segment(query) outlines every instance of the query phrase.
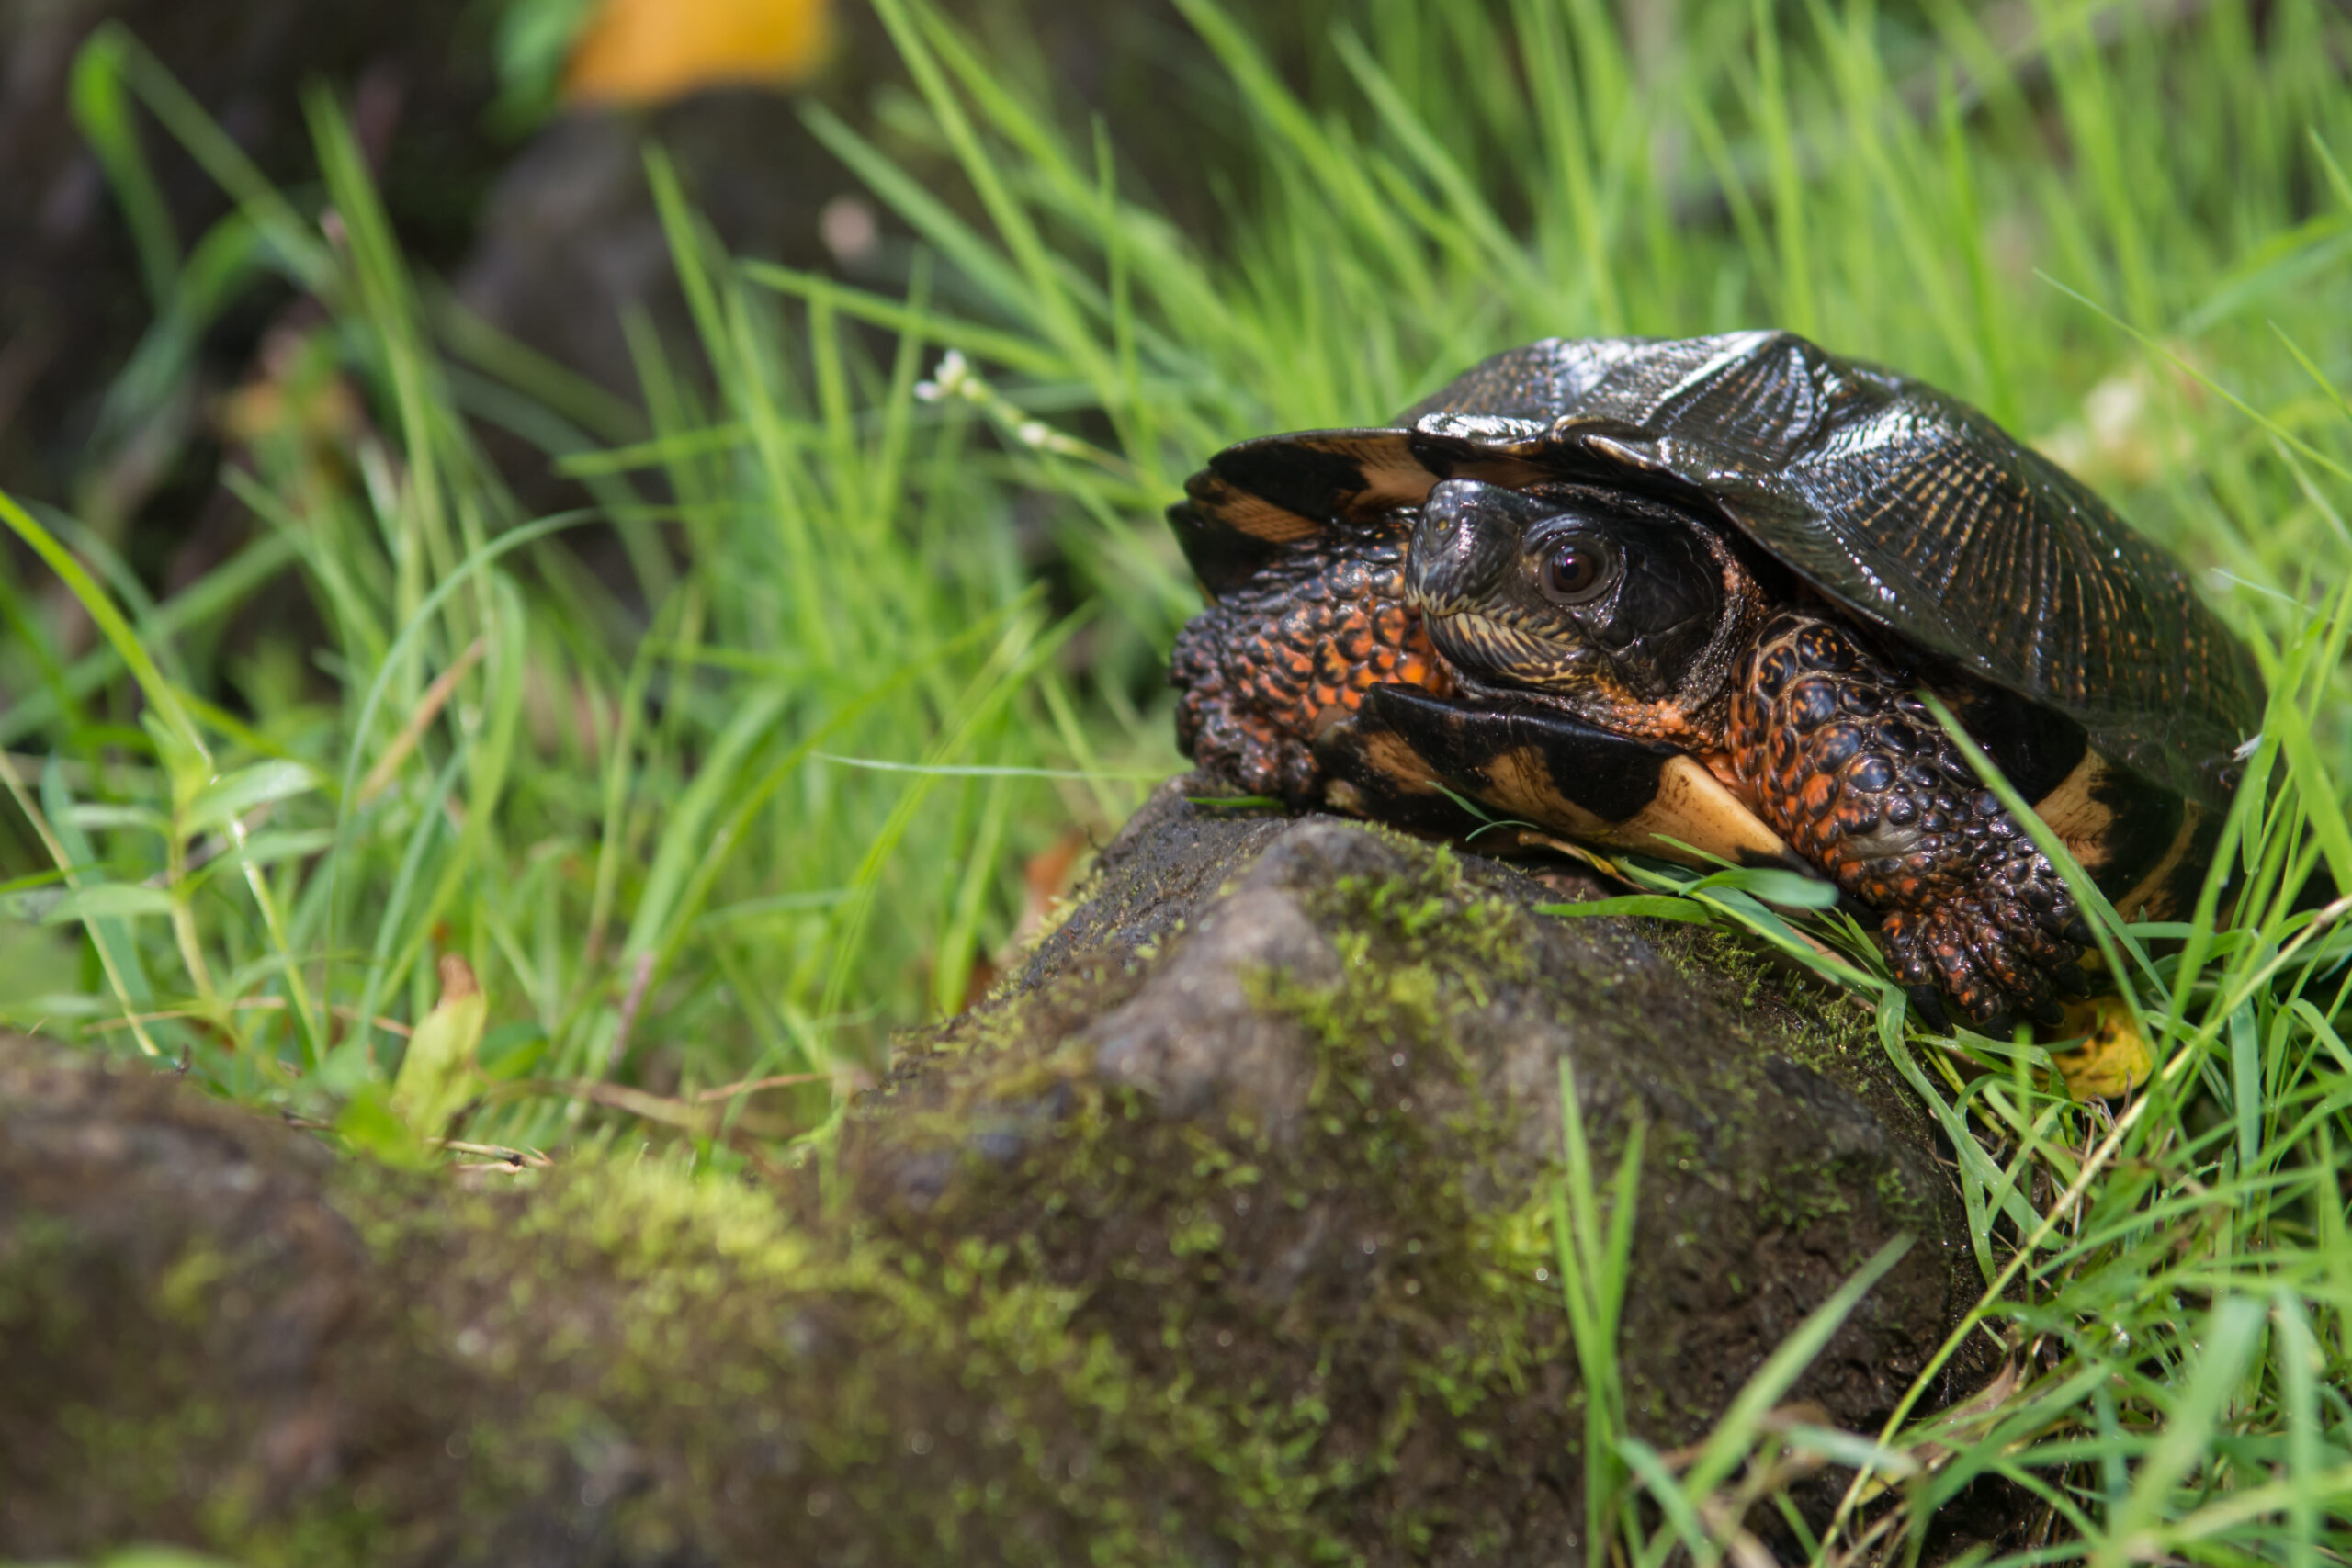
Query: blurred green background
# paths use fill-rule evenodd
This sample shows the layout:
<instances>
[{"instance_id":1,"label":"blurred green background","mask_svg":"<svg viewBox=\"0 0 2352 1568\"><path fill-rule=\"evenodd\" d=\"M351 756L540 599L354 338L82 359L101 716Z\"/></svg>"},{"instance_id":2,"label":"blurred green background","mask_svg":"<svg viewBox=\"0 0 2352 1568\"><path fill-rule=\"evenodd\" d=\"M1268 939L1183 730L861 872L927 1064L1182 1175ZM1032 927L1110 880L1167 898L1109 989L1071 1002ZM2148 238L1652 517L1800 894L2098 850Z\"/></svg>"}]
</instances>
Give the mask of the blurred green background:
<instances>
[{"instance_id":1,"label":"blurred green background","mask_svg":"<svg viewBox=\"0 0 2352 1568\"><path fill-rule=\"evenodd\" d=\"M423 0L402 6L0 0L0 1021L161 1061L398 1160L430 1158L424 1138L576 1155L651 1141L690 1170L725 1172L824 1129L902 1030L977 998L1175 755L1164 656L1197 597L1158 513L1224 443L1282 427L1379 421L1484 355L1538 336L1792 328L1966 396L2077 472L2179 556L2261 657L2276 699L2227 853L2249 890L2227 930L2211 907L2134 962L2163 1077L2122 1119L2066 1101L2030 1044L1887 1041L1951 1135L1998 1325L2027 1359L1999 1407L1912 1471L1922 1511L1991 1466L2047 1490L2054 1534L2095 1537L2099 1561L2327 1562L2352 1485L2352 1258L2341 1150L2352 1147L2352 1059L2340 1036L2346 938L2286 897L2319 860L2352 886L2345 682L2352 461L2352 15L2326 2L1750 0L1056 4L1056 0L602 6L584 0Z\"/></svg>"}]
</instances>

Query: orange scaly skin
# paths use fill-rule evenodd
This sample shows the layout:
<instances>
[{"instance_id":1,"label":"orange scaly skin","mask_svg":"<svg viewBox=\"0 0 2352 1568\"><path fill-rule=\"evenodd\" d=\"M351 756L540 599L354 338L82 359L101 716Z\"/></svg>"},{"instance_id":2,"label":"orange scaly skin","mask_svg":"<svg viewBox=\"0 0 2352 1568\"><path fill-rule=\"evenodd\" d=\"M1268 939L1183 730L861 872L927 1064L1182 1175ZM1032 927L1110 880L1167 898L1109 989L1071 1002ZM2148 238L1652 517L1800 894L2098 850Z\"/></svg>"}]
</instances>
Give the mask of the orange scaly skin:
<instances>
[{"instance_id":1,"label":"orange scaly skin","mask_svg":"<svg viewBox=\"0 0 2352 1568\"><path fill-rule=\"evenodd\" d=\"M2070 894L2052 865L1974 773L1905 680L1872 658L1844 630L1810 614L1784 610L1769 623L1741 666L1731 707L1728 739L1735 770L1763 819L1851 896L1885 913L1880 935L1897 979L1916 990L1939 986L1979 1024L2013 1014L2049 1021L2059 992L2079 988L2081 947L2066 936L2079 919Z\"/></svg>"},{"instance_id":2,"label":"orange scaly skin","mask_svg":"<svg viewBox=\"0 0 2352 1568\"><path fill-rule=\"evenodd\" d=\"M1429 642L1419 614L1404 601L1402 541L1354 552L1303 554L1294 565L1262 571L1245 588L1216 601L1184 627L1173 650L1170 681L1182 690L1178 714L1179 745L1204 768L1250 791L1305 805L1319 798L1324 775L1308 748L1327 715L1355 711L1367 689L1395 682L1445 696L1454 690L1451 675Z\"/></svg>"}]
</instances>

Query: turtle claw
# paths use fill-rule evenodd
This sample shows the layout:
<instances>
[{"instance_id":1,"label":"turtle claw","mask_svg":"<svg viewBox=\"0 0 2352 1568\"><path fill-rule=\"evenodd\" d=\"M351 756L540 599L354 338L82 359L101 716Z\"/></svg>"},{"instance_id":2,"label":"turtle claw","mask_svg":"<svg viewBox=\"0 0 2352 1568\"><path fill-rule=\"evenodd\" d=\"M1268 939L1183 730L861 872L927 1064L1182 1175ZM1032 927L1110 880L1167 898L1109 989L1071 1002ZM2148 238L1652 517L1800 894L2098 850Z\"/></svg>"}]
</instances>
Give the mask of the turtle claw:
<instances>
[{"instance_id":1,"label":"turtle claw","mask_svg":"<svg viewBox=\"0 0 2352 1568\"><path fill-rule=\"evenodd\" d=\"M2079 976L2078 948L2053 940L2029 920L2007 920L1971 900L1960 899L1913 910L1897 910L1886 916L1879 934L1895 976L1917 995L1918 988L1937 989L1978 1032L2002 1032L2012 1019L2024 1018L2041 1026L2053 1026L2064 1020L2057 999L2061 974L2072 970Z\"/></svg>"}]
</instances>

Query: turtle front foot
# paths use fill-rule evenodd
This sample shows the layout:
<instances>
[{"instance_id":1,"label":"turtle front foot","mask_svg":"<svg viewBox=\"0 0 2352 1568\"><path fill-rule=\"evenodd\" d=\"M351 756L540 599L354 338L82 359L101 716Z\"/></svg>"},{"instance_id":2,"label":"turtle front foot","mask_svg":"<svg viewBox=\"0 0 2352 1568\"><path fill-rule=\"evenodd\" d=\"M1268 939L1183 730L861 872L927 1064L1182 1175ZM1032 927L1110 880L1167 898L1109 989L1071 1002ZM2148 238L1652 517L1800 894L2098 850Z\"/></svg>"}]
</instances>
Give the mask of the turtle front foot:
<instances>
[{"instance_id":1,"label":"turtle front foot","mask_svg":"<svg viewBox=\"0 0 2352 1568\"><path fill-rule=\"evenodd\" d=\"M1939 1027L1944 1021L1937 994L1949 998L1975 1029L1993 1032L2019 1019L2045 1028L2059 1025L2065 1016L2061 1000L2084 994L2088 985L2079 964L2082 949L2031 919L2006 919L1973 900L1952 900L1889 914L1881 926L1880 940L1897 981L1910 989L1928 1022Z\"/></svg>"},{"instance_id":2,"label":"turtle front foot","mask_svg":"<svg viewBox=\"0 0 2352 1568\"><path fill-rule=\"evenodd\" d=\"M1802 612L1783 612L1767 625L1746 664L1731 712L1733 760L1767 821L1857 900L1886 913L1880 937L1895 975L1936 1022L1939 992L1978 1028L1989 1031L2014 1018L2053 1026L2062 1020L2058 998L2082 991L2080 919L2069 888L1910 690L1911 679L1883 665L1840 626Z\"/></svg>"},{"instance_id":3,"label":"turtle front foot","mask_svg":"<svg viewBox=\"0 0 2352 1568\"><path fill-rule=\"evenodd\" d=\"M1392 683L1444 695L1453 690L1453 676L1432 650L1419 614L1403 602L1401 539L1358 540L1349 548L1302 552L1270 566L1218 598L1182 628L1171 655L1170 680L1181 692L1177 724L1180 747L1206 772L1253 793L1275 795L1295 807L1321 802L1328 777L1313 749L1319 732L1358 710L1367 691Z\"/></svg>"}]
</instances>

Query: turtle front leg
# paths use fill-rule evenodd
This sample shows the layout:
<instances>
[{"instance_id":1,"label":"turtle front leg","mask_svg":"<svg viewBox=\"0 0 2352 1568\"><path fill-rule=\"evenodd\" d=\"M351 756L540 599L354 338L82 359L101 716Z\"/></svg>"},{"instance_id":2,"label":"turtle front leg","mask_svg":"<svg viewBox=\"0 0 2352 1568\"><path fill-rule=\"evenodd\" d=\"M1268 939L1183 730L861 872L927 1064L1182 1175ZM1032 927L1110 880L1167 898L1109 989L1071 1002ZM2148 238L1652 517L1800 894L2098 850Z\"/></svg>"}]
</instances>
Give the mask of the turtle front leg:
<instances>
[{"instance_id":1,"label":"turtle front leg","mask_svg":"<svg viewBox=\"0 0 2352 1568\"><path fill-rule=\"evenodd\" d=\"M1949 996L1973 1022L1985 1027L2013 1015L2055 1024L2060 996L2082 994L2078 911L2064 881L1901 679L1832 622L1788 610L1770 620L1739 670L1728 728L1734 768L1764 820L1852 897L1884 914L1879 935L1894 974L1934 1015L1936 991Z\"/></svg>"},{"instance_id":2,"label":"turtle front leg","mask_svg":"<svg viewBox=\"0 0 2352 1568\"><path fill-rule=\"evenodd\" d=\"M1391 682L1442 694L1453 690L1452 675L1432 649L1419 615L1403 598L1401 540L1368 541L1351 550L1303 553L1270 567L1213 602L1182 629L1171 656L1170 681L1181 690L1177 723L1180 747L1204 770L1254 793L1274 795L1295 806L1319 802L1328 778L1312 748L1317 733L1357 711L1368 691Z\"/></svg>"}]
</instances>

